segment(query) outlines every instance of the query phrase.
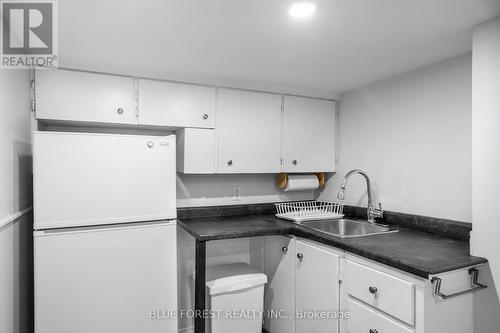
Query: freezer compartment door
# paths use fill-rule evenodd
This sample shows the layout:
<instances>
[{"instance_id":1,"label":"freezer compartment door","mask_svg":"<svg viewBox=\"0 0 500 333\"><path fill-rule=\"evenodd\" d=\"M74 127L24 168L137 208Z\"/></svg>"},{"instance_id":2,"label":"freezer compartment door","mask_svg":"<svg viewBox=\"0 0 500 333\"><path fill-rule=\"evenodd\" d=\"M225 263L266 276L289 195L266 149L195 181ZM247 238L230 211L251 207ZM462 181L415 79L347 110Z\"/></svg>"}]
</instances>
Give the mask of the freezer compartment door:
<instances>
[{"instance_id":1,"label":"freezer compartment door","mask_svg":"<svg viewBox=\"0 0 500 333\"><path fill-rule=\"evenodd\" d=\"M145 136L75 133L35 132L33 137L34 145L34 207L35 229L42 229L167 219L176 218L176 209L175 136Z\"/></svg>"},{"instance_id":2,"label":"freezer compartment door","mask_svg":"<svg viewBox=\"0 0 500 333\"><path fill-rule=\"evenodd\" d=\"M35 250L35 333L108 333L112 332L129 333L177 333L177 320L168 318L169 312L177 310L176 223L139 226L108 228L67 232L35 232L34 242Z\"/></svg>"}]
</instances>

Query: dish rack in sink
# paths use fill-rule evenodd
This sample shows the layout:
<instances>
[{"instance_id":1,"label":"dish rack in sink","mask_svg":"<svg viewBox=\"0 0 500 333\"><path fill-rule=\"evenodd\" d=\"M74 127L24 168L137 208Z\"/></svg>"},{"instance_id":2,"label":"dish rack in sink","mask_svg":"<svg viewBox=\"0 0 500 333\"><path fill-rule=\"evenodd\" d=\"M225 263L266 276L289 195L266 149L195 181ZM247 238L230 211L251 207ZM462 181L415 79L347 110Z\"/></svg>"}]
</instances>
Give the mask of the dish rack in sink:
<instances>
[{"instance_id":1,"label":"dish rack in sink","mask_svg":"<svg viewBox=\"0 0 500 333\"><path fill-rule=\"evenodd\" d=\"M277 203L275 204L277 211L276 217L296 222L300 222L316 220L334 219L343 217L343 204L335 202L317 201L302 201L300 202Z\"/></svg>"}]
</instances>

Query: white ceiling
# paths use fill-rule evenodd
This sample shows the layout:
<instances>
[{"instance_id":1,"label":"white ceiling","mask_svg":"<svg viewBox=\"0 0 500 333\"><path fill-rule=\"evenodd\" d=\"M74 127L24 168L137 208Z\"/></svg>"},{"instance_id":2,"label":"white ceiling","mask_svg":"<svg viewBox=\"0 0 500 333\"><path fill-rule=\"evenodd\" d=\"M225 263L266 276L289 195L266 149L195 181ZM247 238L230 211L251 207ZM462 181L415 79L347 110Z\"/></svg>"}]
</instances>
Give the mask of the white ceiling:
<instances>
[{"instance_id":1,"label":"white ceiling","mask_svg":"<svg viewBox=\"0 0 500 333\"><path fill-rule=\"evenodd\" d=\"M342 92L400 73L471 51L471 28L476 24L500 14L500 0L316 0L318 7L315 17L301 22L292 20L288 14L288 8L293 1L288 0L69 0L59 2L60 20L60 66L65 67L142 76L271 90L326 97L333 97Z\"/></svg>"}]
</instances>

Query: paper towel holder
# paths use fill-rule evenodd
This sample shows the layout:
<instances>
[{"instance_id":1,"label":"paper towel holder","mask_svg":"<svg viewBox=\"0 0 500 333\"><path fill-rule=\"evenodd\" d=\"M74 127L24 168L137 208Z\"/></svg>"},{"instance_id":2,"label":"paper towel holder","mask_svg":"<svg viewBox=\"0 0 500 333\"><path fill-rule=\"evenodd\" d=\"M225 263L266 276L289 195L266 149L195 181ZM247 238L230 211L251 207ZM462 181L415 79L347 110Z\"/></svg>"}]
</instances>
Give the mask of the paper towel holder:
<instances>
[{"instance_id":1,"label":"paper towel holder","mask_svg":"<svg viewBox=\"0 0 500 333\"><path fill-rule=\"evenodd\" d=\"M277 177L278 188L283 189L286 187L288 179L288 174L286 173L279 173ZM314 173L318 179L319 183L319 187L323 187L325 184L325 174L324 172L320 172L318 173Z\"/></svg>"}]
</instances>

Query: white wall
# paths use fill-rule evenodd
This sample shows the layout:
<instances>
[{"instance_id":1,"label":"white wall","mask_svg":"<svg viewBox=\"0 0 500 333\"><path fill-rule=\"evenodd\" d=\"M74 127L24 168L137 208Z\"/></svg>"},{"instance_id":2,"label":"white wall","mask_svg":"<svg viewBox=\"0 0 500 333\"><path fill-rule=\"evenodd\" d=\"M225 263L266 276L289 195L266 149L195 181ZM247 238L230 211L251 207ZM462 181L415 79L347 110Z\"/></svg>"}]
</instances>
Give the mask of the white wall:
<instances>
[{"instance_id":1,"label":"white wall","mask_svg":"<svg viewBox=\"0 0 500 333\"><path fill-rule=\"evenodd\" d=\"M357 168L365 170L370 177L376 200L382 201L383 209L471 222L471 55L467 54L453 59L381 81L341 95L339 108L338 171L328 182L320 197L335 200L343 176L351 169ZM356 176L348 181L345 204L366 205L366 187L360 176Z\"/></svg>"},{"instance_id":2,"label":"white wall","mask_svg":"<svg viewBox=\"0 0 500 333\"><path fill-rule=\"evenodd\" d=\"M472 119L472 162L473 180L472 195L473 231L471 237L471 250L474 255L486 257L489 261L489 268L485 267L481 272L489 288L475 295L475 333L481 333L498 332L500 325L500 307L499 303L500 279L500 226L498 204L500 197L500 17L480 25L475 29L473 37L473 96Z\"/></svg>"},{"instance_id":3,"label":"white wall","mask_svg":"<svg viewBox=\"0 0 500 333\"><path fill-rule=\"evenodd\" d=\"M275 174L252 174L230 175L192 175L177 173L177 207L195 207L219 205L226 205L245 204L274 202L290 200L310 200L314 198L314 191L286 192L278 188ZM241 197L238 201L233 199L233 187L240 187L240 193Z\"/></svg>"},{"instance_id":4,"label":"white wall","mask_svg":"<svg viewBox=\"0 0 500 333\"><path fill-rule=\"evenodd\" d=\"M8 216L32 205L30 124L29 95L29 76L27 71L11 70L0 70L0 213L0 332L7 333L29 332L31 328L31 305L32 293L30 288L31 264L27 258L31 257L32 251L30 247L32 215L28 214L12 221Z\"/></svg>"}]
</instances>

